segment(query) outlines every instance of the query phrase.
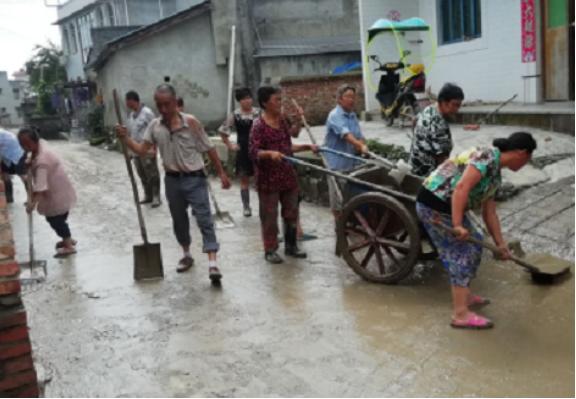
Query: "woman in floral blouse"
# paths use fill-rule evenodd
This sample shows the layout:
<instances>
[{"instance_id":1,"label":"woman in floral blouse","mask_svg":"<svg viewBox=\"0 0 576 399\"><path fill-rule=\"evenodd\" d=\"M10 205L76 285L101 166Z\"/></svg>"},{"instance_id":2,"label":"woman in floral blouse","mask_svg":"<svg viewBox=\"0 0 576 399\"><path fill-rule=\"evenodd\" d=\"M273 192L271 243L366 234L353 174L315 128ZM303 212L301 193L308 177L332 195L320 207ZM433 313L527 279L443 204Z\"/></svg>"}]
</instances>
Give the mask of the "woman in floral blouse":
<instances>
[{"instance_id":1,"label":"woman in floral blouse","mask_svg":"<svg viewBox=\"0 0 576 399\"><path fill-rule=\"evenodd\" d=\"M501 168L507 168L513 171L518 171L530 160L532 153L536 148L536 142L529 133L517 132L507 138L493 140L493 147L473 149L462 153L442 163L424 182L418 194L416 206L417 214L439 254L440 259L449 273L452 290L453 310L451 326L458 328L470 328L481 329L493 327L493 323L488 319L470 311L469 306L487 305L490 300L471 293L469 286L481 261L482 247L464 240L471 236L482 241L482 235L465 215L465 210L481 208L484 221L503 259L509 258L510 254L507 245L503 239L494 199L495 193L501 184ZM452 228L454 235L440 227L439 223Z\"/></svg>"},{"instance_id":2,"label":"woman in floral blouse","mask_svg":"<svg viewBox=\"0 0 576 399\"><path fill-rule=\"evenodd\" d=\"M262 112L261 117L256 119L253 123L250 135L250 155L255 164L256 186L258 192L260 205L259 210L265 254L265 259L271 263L282 263L283 259L277 254L278 244L278 204L281 204L281 214L284 221L285 255L300 258L306 257L306 253L301 251L297 246L298 195L299 191L296 170L283 156L291 156L295 152L311 150L317 153L318 149L315 145L300 145L292 144L291 137L301 128L300 124L291 124L287 118L282 114L281 93L279 87L265 86L258 89L258 99ZM298 113L302 113L302 109L298 109Z\"/></svg>"}]
</instances>

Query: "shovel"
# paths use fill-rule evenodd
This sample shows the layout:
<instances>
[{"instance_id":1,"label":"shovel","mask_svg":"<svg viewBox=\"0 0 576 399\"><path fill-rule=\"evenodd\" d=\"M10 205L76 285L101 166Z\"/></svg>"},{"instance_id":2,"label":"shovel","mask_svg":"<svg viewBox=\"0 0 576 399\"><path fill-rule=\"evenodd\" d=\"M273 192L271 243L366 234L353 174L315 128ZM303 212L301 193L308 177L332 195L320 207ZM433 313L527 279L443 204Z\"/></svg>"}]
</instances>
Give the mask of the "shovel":
<instances>
[{"instance_id":1,"label":"shovel","mask_svg":"<svg viewBox=\"0 0 576 399\"><path fill-rule=\"evenodd\" d=\"M215 209L215 224L218 229L234 228L236 225L231 215L226 211L222 211L219 206L215 195L213 191L210 183L207 178L206 181L210 197Z\"/></svg>"},{"instance_id":2,"label":"shovel","mask_svg":"<svg viewBox=\"0 0 576 399\"><path fill-rule=\"evenodd\" d=\"M25 284L28 283L43 282L47 274L47 264L46 260L36 260L35 257L34 242L33 219L33 213L27 213L28 221L29 247L29 261L27 262L19 263L20 269L24 271L27 267L29 271L29 277L27 276L20 277L20 281ZM26 186L28 197L28 201L32 202L32 186L31 173L27 173ZM42 268L44 275L42 276L37 276L35 272L36 268Z\"/></svg>"},{"instance_id":3,"label":"shovel","mask_svg":"<svg viewBox=\"0 0 576 399\"><path fill-rule=\"evenodd\" d=\"M134 199L137 211L139 224L144 244L133 246L134 262L134 280L140 280L161 279L164 277L161 253L161 248L159 243L149 243L146 229L140 203L138 191L131 162L129 158L127 147L124 141L121 139L121 145L131 183ZM114 88L113 93L114 105L119 125L122 125L122 119L117 92Z\"/></svg>"},{"instance_id":4,"label":"shovel","mask_svg":"<svg viewBox=\"0 0 576 399\"><path fill-rule=\"evenodd\" d=\"M527 270L531 275L533 282L540 284L550 284L554 282L556 277L560 276L568 272L570 268L565 262L557 262L550 267L546 268L535 265L528 262L524 259L511 255L510 260ZM497 254L500 250L493 244L470 237L465 240L478 245L479 245ZM454 234L455 230L441 223L437 222L435 224L444 229Z\"/></svg>"}]
</instances>

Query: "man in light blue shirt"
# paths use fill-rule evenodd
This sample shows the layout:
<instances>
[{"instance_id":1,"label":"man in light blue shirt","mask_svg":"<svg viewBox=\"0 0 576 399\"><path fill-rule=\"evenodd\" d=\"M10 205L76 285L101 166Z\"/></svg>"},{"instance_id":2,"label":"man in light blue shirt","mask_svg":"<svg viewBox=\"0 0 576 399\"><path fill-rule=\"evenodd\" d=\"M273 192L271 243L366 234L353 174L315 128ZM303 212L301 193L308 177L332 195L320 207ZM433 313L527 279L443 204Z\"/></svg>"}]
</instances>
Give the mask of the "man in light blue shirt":
<instances>
[{"instance_id":1,"label":"man in light blue shirt","mask_svg":"<svg viewBox=\"0 0 576 399\"><path fill-rule=\"evenodd\" d=\"M0 128L0 157L1 161L0 168L2 172L2 177L4 181L6 198L9 203L13 202L13 188L10 174L11 175L17 174L24 179L26 172L26 155L24 151L21 147L15 134Z\"/></svg>"},{"instance_id":2,"label":"man in light blue shirt","mask_svg":"<svg viewBox=\"0 0 576 399\"><path fill-rule=\"evenodd\" d=\"M365 142L365 139L360 129L359 121L354 111L354 107L356 100L356 87L345 84L338 88L336 95L338 104L330 113L326 122L327 131L325 139L324 146L334 150L354 155L367 153L368 149ZM324 153L328 168L337 171L346 172L360 165L360 162L349 158L330 153ZM329 193L331 208L336 218L338 217L342 206L341 200L337 194L337 189L334 185L334 179L328 179Z\"/></svg>"}]
</instances>

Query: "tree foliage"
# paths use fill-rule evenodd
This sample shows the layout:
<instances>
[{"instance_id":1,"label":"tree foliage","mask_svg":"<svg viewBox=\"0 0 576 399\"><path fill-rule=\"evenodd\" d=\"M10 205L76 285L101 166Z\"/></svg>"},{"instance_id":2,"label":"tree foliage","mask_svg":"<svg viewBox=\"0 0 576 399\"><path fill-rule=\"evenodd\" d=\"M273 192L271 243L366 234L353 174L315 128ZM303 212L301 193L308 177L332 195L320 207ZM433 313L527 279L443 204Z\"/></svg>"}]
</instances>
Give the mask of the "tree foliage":
<instances>
[{"instance_id":1,"label":"tree foliage","mask_svg":"<svg viewBox=\"0 0 576 399\"><path fill-rule=\"evenodd\" d=\"M61 64L61 60L63 53L52 42L45 46L37 45L34 50L34 55L25 63L26 71L30 78L30 84L32 88L38 95L38 112L41 114L54 114L56 113L51 104L50 97L57 85L66 82L66 70Z\"/></svg>"}]
</instances>

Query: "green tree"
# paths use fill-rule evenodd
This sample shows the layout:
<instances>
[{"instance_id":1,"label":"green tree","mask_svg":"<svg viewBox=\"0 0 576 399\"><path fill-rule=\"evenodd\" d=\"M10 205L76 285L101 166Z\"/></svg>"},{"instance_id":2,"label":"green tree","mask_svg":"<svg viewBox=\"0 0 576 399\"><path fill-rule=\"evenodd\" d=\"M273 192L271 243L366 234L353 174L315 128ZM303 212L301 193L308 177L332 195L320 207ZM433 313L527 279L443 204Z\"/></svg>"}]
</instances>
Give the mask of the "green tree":
<instances>
[{"instance_id":1,"label":"green tree","mask_svg":"<svg viewBox=\"0 0 576 399\"><path fill-rule=\"evenodd\" d=\"M50 97L56 86L66 81L66 70L61 64L61 58L63 54L53 43L49 42L47 46L43 46L37 45L34 49L34 55L25 63L26 71L30 78L30 84L32 88L38 95L37 110L40 114L54 114L57 112L53 108L50 101Z\"/></svg>"}]
</instances>

